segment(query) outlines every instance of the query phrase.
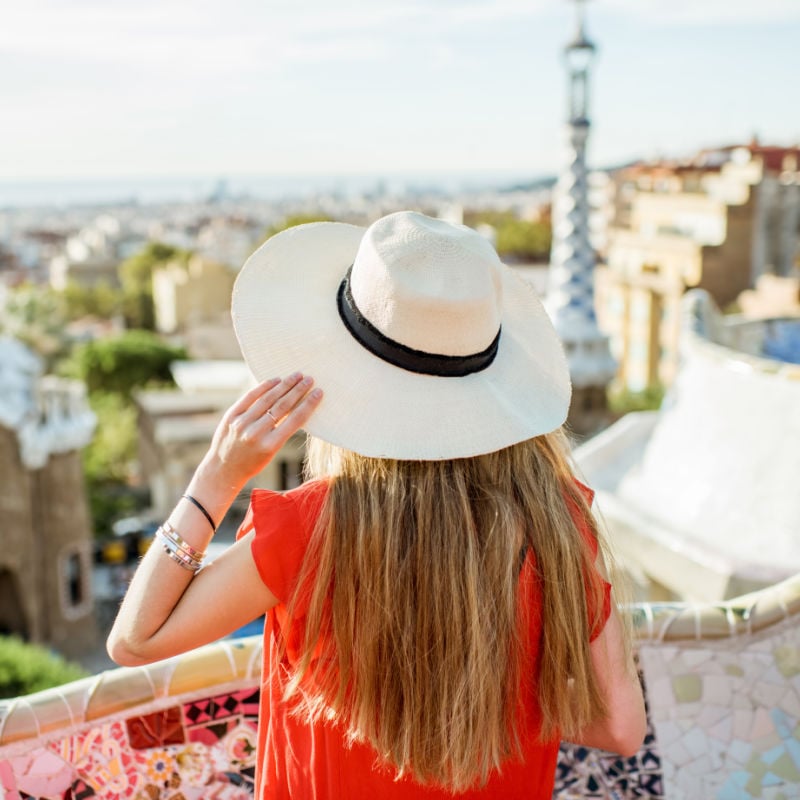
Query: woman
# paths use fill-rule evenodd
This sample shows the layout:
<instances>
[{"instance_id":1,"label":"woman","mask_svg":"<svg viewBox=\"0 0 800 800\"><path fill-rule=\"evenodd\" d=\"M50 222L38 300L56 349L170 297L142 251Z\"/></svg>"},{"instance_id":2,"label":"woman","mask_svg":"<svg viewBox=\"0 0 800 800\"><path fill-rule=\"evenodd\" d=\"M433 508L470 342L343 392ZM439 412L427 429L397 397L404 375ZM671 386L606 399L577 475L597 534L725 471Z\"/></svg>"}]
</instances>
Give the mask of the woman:
<instances>
[{"instance_id":1,"label":"woman","mask_svg":"<svg viewBox=\"0 0 800 800\"><path fill-rule=\"evenodd\" d=\"M567 367L554 331L538 299L477 233L408 211L380 219L368 228L324 222L291 229L267 241L244 266L233 294L234 323L245 358L256 377L291 374L262 382L228 410L185 494L137 570L109 638L109 653L121 665L149 663L207 643L267 612L256 788L259 798L550 798L560 738L629 755L639 749L645 730L643 699L619 617L610 602L598 530L589 511L591 492L572 478L561 433L571 397ZM301 426L310 434L307 483L283 495L256 490L236 544L212 564L198 569L213 530L238 492Z\"/></svg>"}]
</instances>

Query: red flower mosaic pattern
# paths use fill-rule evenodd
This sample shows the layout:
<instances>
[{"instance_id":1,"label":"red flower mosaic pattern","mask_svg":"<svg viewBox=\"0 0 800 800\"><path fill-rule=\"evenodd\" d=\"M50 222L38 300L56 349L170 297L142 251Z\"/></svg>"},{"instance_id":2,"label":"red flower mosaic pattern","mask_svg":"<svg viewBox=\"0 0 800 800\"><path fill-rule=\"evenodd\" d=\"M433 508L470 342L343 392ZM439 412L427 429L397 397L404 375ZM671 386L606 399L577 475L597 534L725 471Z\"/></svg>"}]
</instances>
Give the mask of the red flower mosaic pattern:
<instances>
[{"instance_id":1,"label":"red flower mosaic pattern","mask_svg":"<svg viewBox=\"0 0 800 800\"><path fill-rule=\"evenodd\" d=\"M259 689L250 688L168 708L158 712L100 724L88 730L70 735L24 755L0 761L0 796L6 800L90 800L249 800L253 796Z\"/></svg>"}]
</instances>

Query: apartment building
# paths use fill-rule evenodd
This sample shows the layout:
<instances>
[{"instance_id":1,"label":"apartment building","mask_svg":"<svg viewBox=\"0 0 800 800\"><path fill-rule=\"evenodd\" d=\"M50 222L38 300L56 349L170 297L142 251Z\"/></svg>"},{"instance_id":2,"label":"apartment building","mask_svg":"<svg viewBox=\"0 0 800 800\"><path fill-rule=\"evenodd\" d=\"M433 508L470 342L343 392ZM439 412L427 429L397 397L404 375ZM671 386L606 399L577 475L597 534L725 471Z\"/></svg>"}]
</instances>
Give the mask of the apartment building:
<instances>
[{"instance_id":1,"label":"apartment building","mask_svg":"<svg viewBox=\"0 0 800 800\"><path fill-rule=\"evenodd\" d=\"M741 292L752 287L762 275L791 276L797 267L800 221L800 147L767 147L754 142L748 145L700 151L691 161L643 163L623 168L612 175L613 191L608 194L612 209L604 265L596 270L597 313L602 328L610 337L612 351L619 364L618 381L627 388L635 390L672 383L677 367L680 325L679 302L687 288L705 288L722 309L732 307Z\"/></svg>"}]
</instances>

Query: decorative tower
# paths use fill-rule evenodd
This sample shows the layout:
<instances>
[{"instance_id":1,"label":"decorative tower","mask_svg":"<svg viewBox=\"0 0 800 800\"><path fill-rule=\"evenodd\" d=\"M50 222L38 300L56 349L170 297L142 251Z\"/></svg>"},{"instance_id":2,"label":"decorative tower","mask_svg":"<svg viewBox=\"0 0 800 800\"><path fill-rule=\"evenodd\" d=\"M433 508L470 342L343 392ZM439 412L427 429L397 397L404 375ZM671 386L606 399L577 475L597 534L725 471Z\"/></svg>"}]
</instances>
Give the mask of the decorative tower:
<instances>
[{"instance_id":1,"label":"decorative tower","mask_svg":"<svg viewBox=\"0 0 800 800\"><path fill-rule=\"evenodd\" d=\"M594 305L594 278L595 256L589 240L589 213L587 171L585 153L590 125L588 115L589 85L589 69L595 50L594 44L585 35L584 0L576 0L577 24L575 38L564 48L569 80L568 161L555 189L553 208L553 239L546 305L565 348L573 384L573 396L568 422L575 434L584 435L596 432L608 421L606 388L616 371L616 365L610 353L608 338L598 330Z\"/></svg>"}]
</instances>

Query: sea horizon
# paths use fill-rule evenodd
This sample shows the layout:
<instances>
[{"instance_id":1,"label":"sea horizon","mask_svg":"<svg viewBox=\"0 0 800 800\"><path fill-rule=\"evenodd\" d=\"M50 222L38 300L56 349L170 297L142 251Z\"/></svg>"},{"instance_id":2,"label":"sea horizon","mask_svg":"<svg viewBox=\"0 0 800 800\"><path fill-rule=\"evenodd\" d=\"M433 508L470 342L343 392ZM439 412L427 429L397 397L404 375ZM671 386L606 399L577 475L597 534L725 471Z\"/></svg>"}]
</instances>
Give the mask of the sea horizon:
<instances>
[{"instance_id":1,"label":"sea horizon","mask_svg":"<svg viewBox=\"0 0 800 800\"><path fill-rule=\"evenodd\" d=\"M26 208L107 205L142 205L207 202L213 199L249 199L271 201L335 193L343 196L375 192L438 192L449 194L487 189L510 189L517 186L545 185L553 180L553 176L506 169L491 170L378 172L355 174L265 174L243 175L221 173L212 175L138 176L75 178L0 178L0 211Z\"/></svg>"}]
</instances>

